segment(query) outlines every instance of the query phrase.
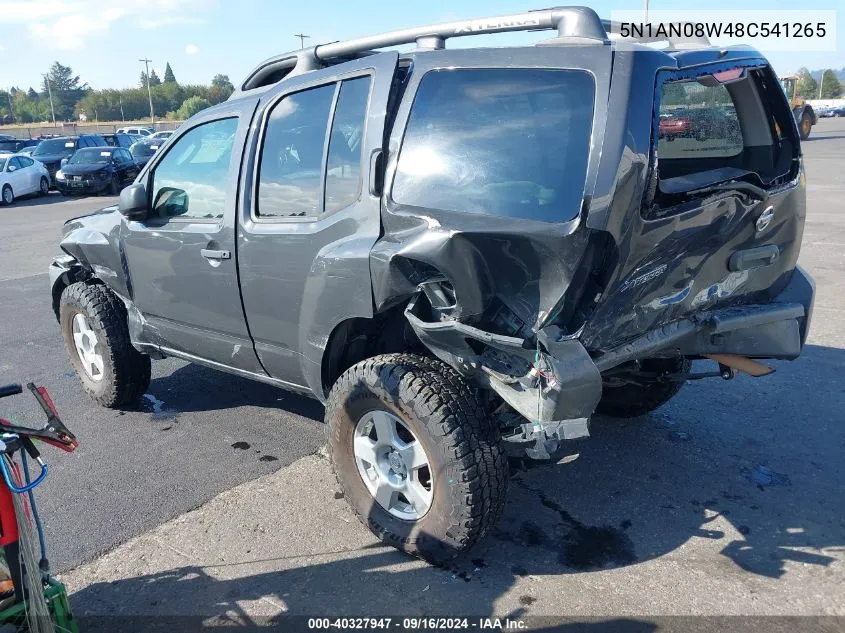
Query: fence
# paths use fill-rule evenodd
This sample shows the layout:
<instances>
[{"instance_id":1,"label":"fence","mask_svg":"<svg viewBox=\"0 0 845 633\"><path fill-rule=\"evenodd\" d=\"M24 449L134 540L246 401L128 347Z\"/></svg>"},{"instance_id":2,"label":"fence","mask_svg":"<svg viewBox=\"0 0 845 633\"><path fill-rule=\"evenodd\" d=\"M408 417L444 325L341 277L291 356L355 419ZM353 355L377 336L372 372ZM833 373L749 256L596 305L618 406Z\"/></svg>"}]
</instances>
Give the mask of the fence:
<instances>
[{"instance_id":1,"label":"fence","mask_svg":"<svg viewBox=\"0 0 845 633\"><path fill-rule=\"evenodd\" d=\"M54 135L105 134L114 133L118 128L143 126L155 128L157 131L172 130L179 126L183 121L167 121L157 121L152 127L148 121L114 122L102 123L86 122L61 123L56 125L48 124L25 124L0 127L0 135L9 135L19 138L36 138L43 135Z\"/></svg>"}]
</instances>

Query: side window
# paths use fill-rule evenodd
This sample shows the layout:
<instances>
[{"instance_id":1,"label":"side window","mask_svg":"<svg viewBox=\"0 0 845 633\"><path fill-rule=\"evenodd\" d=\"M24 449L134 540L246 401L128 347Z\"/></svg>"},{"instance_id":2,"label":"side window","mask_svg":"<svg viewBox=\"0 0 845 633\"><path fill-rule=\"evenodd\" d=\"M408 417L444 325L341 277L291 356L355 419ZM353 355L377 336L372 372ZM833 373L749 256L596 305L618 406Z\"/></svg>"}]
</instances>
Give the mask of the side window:
<instances>
[{"instance_id":1,"label":"side window","mask_svg":"<svg viewBox=\"0 0 845 633\"><path fill-rule=\"evenodd\" d=\"M342 83L332 124L329 146L325 187L325 212L330 212L347 207L359 197L361 189L361 168L362 142L371 80L368 76L345 81Z\"/></svg>"},{"instance_id":2,"label":"side window","mask_svg":"<svg viewBox=\"0 0 845 633\"><path fill-rule=\"evenodd\" d=\"M118 155L123 163L131 163L132 159L131 155L127 150L123 149L118 149Z\"/></svg>"},{"instance_id":3,"label":"side window","mask_svg":"<svg viewBox=\"0 0 845 633\"><path fill-rule=\"evenodd\" d=\"M88 138L83 136L78 139L78 147L81 148L85 148L91 146L88 140Z\"/></svg>"},{"instance_id":4,"label":"side window","mask_svg":"<svg viewBox=\"0 0 845 633\"><path fill-rule=\"evenodd\" d=\"M714 84L712 78L710 83L692 80L668 82L663 85L659 112L659 136L657 148L658 160L689 158L693 159L734 157L744 149L743 137L733 100L725 85Z\"/></svg>"},{"instance_id":5,"label":"side window","mask_svg":"<svg viewBox=\"0 0 845 633\"><path fill-rule=\"evenodd\" d=\"M317 215L320 211L323 149L331 106L335 90L335 84L330 84L286 96L273 107L268 118L261 152L256 213L260 217L303 217Z\"/></svg>"},{"instance_id":6,"label":"side window","mask_svg":"<svg viewBox=\"0 0 845 633\"><path fill-rule=\"evenodd\" d=\"M33 165L33 160L30 159L25 157L18 157L19 164L20 164L22 168L24 168L29 167Z\"/></svg>"},{"instance_id":7,"label":"side window","mask_svg":"<svg viewBox=\"0 0 845 633\"><path fill-rule=\"evenodd\" d=\"M10 172L15 171L21 168L20 159L17 157L13 157L15 158L10 159L7 169Z\"/></svg>"},{"instance_id":8,"label":"side window","mask_svg":"<svg viewBox=\"0 0 845 633\"><path fill-rule=\"evenodd\" d=\"M230 160L238 124L238 118L227 118L203 124L190 130L168 149L167 153L156 166L152 175L152 206L151 217L163 218L216 219L223 217L226 198L226 184L228 180Z\"/></svg>"}]
</instances>

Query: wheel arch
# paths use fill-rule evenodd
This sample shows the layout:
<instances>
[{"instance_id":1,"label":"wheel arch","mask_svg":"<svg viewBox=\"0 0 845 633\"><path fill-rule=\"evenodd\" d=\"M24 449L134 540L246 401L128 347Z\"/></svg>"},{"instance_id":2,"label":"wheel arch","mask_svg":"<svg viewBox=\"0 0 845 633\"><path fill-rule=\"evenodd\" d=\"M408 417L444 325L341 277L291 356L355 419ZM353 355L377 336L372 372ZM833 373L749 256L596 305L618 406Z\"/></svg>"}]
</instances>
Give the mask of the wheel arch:
<instances>
[{"instance_id":1,"label":"wheel arch","mask_svg":"<svg viewBox=\"0 0 845 633\"><path fill-rule=\"evenodd\" d=\"M431 356L430 352L420 342L404 315L405 304L400 304L375 315L371 318L355 317L346 319L337 324L330 334L323 352L319 370L320 392L316 394L322 399L326 398L333 385L343 372L360 361L380 354L411 351L420 355Z\"/></svg>"}]
</instances>

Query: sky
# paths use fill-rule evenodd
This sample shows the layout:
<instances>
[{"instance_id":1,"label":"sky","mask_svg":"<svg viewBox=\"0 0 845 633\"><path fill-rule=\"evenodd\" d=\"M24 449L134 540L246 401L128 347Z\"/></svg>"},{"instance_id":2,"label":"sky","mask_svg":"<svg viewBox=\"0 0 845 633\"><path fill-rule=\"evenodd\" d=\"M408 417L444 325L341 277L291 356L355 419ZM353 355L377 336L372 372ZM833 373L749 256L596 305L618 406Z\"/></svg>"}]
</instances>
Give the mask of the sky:
<instances>
[{"instance_id":1,"label":"sky","mask_svg":"<svg viewBox=\"0 0 845 633\"><path fill-rule=\"evenodd\" d=\"M39 86L41 76L55 60L69 66L94 89L136 87L143 65L138 59L148 57L161 78L168 61L179 83L209 83L216 73L227 74L235 84L260 61L272 55L300 47L297 32L311 36L307 44L322 43L417 25L457 19L502 15L555 4L549 0L459 0L403 0L395 3L376 0L321 0L317 1L263 0L0 0L0 88ZM764 50L778 73L787 75L803 65L812 69L845 67L845 28L837 30L836 52L782 52ZM462 39L461 47L481 40L485 45L521 45L549 37L549 33L518 33ZM707 0L706 9L766 9L773 6L772 0ZM644 0L597 0L588 4L606 18L612 10L641 9ZM690 8L688 0L649 0L651 10ZM833 9L845 5L835 0L801 0L801 9ZM845 17L845 9L838 9L837 18Z\"/></svg>"}]
</instances>

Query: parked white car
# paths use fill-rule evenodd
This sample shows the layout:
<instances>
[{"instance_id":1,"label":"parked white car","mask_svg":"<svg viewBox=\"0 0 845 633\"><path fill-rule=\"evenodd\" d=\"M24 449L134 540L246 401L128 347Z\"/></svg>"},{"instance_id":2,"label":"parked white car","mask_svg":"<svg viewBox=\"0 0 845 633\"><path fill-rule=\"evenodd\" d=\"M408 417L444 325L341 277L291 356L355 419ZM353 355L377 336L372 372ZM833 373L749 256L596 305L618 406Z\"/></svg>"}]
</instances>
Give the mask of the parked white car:
<instances>
[{"instance_id":1,"label":"parked white car","mask_svg":"<svg viewBox=\"0 0 845 633\"><path fill-rule=\"evenodd\" d=\"M169 130L165 131L158 131L153 134L148 138L155 139L159 139L163 141L168 139L174 134L174 130Z\"/></svg>"},{"instance_id":2,"label":"parked white car","mask_svg":"<svg viewBox=\"0 0 845 633\"><path fill-rule=\"evenodd\" d=\"M48 194L50 181L48 169L41 163L27 156L16 154L14 155L0 155L0 202L5 205L11 205L16 197L36 193L43 195Z\"/></svg>"},{"instance_id":3,"label":"parked white car","mask_svg":"<svg viewBox=\"0 0 845 633\"><path fill-rule=\"evenodd\" d=\"M125 127L117 129L115 133L123 133L136 135L145 137L154 134L155 131L151 128L145 127L133 126L131 127Z\"/></svg>"}]
</instances>

